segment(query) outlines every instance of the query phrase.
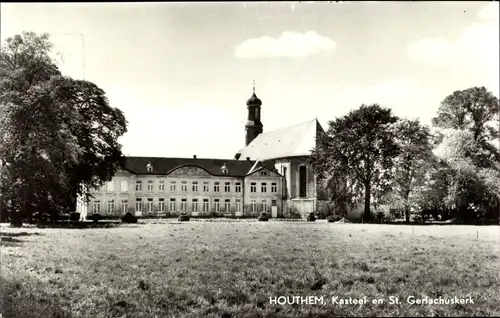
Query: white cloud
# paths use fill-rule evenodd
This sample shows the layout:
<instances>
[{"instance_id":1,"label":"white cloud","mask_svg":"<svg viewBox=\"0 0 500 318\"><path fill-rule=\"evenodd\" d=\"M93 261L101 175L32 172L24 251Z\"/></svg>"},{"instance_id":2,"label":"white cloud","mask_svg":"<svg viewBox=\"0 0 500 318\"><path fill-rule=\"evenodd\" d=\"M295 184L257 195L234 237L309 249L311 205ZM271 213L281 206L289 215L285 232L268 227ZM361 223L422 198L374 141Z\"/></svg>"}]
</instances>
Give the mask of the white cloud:
<instances>
[{"instance_id":1,"label":"white cloud","mask_svg":"<svg viewBox=\"0 0 500 318\"><path fill-rule=\"evenodd\" d=\"M279 38L275 38L267 36L259 38L250 39L245 41L236 48L235 53L235 57L244 59L266 57L290 57L301 58L316 54L322 51L329 52L334 52L336 47L336 42L329 38L320 35L313 31L309 31L304 33L292 32L284 32Z\"/></svg>"},{"instance_id":2,"label":"white cloud","mask_svg":"<svg viewBox=\"0 0 500 318\"><path fill-rule=\"evenodd\" d=\"M469 71L480 72L484 74L487 82L483 83L498 96L499 76L498 77L499 61L499 27L498 29L499 6L498 2L492 2L483 7L477 14L481 21L470 25L462 31L459 37L454 41L450 41L440 38L425 38L410 44L408 50L410 59L436 65L448 65L460 70Z\"/></svg>"}]
</instances>

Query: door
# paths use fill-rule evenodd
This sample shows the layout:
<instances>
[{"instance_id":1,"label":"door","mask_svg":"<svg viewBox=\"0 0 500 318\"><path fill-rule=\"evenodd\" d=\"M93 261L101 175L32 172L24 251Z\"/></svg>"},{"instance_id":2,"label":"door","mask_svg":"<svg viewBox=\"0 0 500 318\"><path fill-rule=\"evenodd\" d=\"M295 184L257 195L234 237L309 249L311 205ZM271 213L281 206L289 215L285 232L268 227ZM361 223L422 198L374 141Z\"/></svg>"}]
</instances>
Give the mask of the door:
<instances>
[{"instance_id":1,"label":"door","mask_svg":"<svg viewBox=\"0 0 500 318\"><path fill-rule=\"evenodd\" d=\"M277 213L278 211L277 206L272 206L271 212L272 214L272 218L277 218Z\"/></svg>"}]
</instances>

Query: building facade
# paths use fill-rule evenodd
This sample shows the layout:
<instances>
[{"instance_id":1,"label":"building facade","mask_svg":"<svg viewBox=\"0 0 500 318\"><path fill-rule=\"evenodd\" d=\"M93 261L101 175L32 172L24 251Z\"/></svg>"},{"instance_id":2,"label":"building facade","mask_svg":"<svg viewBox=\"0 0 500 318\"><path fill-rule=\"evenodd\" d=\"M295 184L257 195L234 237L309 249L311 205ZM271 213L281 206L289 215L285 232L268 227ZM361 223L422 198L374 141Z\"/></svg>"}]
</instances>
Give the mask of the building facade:
<instances>
[{"instance_id":1,"label":"building facade","mask_svg":"<svg viewBox=\"0 0 500 318\"><path fill-rule=\"evenodd\" d=\"M122 168L118 170L112 179L100 188L91 190L91 198L87 204L80 202L79 212L87 215L98 214L104 217L119 217L129 212L139 217L155 217L176 216L184 212L193 217L207 217L215 214L230 217L256 217L263 211L276 218L281 214L283 203L283 177L276 171L257 161L246 161L211 159L205 159L126 157Z\"/></svg>"}]
</instances>

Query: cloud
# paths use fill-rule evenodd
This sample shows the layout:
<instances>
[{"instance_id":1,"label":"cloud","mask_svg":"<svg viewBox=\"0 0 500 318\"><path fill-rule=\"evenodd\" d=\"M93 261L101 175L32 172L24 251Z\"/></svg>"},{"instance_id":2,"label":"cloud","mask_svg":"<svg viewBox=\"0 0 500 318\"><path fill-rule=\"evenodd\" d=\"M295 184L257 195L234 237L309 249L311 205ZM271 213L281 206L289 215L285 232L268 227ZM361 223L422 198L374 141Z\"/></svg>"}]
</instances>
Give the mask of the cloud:
<instances>
[{"instance_id":1,"label":"cloud","mask_svg":"<svg viewBox=\"0 0 500 318\"><path fill-rule=\"evenodd\" d=\"M446 65L468 71L481 72L485 74L490 84L489 88L493 90L498 94L499 45L499 30L498 26L499 14L499 6L498 2L492 2L483 7L478 13L478 17L481 22L474 23L463 29L459 37L453 41L449 41L441 38L425 38L410 44L408 47L408 53L411 60L418 61L435 65Z\"/></svg>"},{"instance_id":2,"label":"cloud","mask_svg":"<svg viewBox=\"0 0 500 318\"><path fill-rule=\"evenodd\" d=\"M245 59L267 57L284 57L301 58L320 53L321 51L334 53L336 46L336 42L329 38L320 35L313 31L309 31L304 33L292 32L284 32L279 38L275 38L267 36L259 38L250 39L245 41L236 48L235 53L235 57Z\"/></svg>"}]
</instances>

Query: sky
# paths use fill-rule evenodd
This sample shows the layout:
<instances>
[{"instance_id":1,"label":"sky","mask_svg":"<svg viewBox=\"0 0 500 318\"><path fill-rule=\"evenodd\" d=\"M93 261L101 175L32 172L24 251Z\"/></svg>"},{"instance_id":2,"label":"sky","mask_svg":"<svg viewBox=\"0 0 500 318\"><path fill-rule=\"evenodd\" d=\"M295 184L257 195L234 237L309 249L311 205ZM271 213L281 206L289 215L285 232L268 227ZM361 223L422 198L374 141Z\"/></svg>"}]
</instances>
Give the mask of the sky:
<instances>
[{"instance_id":1,"label":"sky","mask_svg":"<svg viewBox=\"0 0 500 318\"><path fill-rule=\"evenodd\" d=\"M404 2L338 2L320 2L136 3L1 3L1 43L8 37L26 31L49 34L54 45L53 56L64 75L93 82L105 91L112 106L123 110L128 122L128 131L120 140L124 154L132 156L230 158L244 145L247 114L246 101L251 96L254 79L256 94L263 102L261 113L264 132L279 129L317 118L326 131L329 121L346 114L364 104L376 103L392 109L397 116L418 119L428 125L443 99L455 91L483 85L499 97L499 3L483 1L465 2Z\"/></svg>"}]
</instances>

